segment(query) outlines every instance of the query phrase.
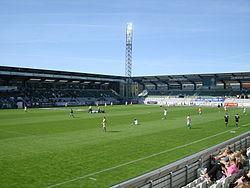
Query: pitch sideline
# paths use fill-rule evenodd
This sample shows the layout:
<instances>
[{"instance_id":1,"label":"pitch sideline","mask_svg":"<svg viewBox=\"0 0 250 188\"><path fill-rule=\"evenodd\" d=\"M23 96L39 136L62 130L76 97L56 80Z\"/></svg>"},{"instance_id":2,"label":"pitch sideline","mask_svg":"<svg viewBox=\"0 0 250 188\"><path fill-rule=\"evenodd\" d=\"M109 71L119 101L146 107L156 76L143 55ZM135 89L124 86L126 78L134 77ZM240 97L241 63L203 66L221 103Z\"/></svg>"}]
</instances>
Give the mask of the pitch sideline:
<instances>
[{"instance_id":1,"label":"pitch sideline","mask_svg":"<svg viewBox=\"0 0 250 188\"><path fill-rule=\"evenodd\" d=\"M55 187L72 182L80 180L80 179L84 179L88 177L94 176L94 175L109 171L124 166L138 162L149 158L163 154L167 152L173 151L177 149L183 148L190 145L206 140L224 134L233 130L237 130L237 128L232 128L232 129L222 132L219 133L208 137L202 138L202 139L191 142L190 143L179 146L166 150L144 157L138 159L125 163L112 167L98 171L93 173L78 177L68 180L58 183L49 186L46 188L51 188ZM244 125L246 126L250 124L250 123L248 123Z\"/></svg>"}]
</instances>

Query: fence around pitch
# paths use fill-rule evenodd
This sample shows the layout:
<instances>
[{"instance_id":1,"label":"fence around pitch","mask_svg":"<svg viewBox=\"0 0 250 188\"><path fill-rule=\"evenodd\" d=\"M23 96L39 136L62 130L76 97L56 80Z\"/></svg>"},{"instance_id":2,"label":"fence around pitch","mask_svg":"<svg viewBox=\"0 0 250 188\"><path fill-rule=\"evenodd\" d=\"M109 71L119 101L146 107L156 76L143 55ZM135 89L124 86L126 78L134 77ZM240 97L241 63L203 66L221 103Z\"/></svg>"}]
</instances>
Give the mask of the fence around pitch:
<instances>
[{"instance_id":1,"label":"fence around pitch","mask_svg":"<svg viewBox=\"0 0 250 188\"><path fill-rule=\"evenodd\" d=\"M233 151L239 150L242 148L246 148L250 146L250 131L247 132L236 137L226 141L222 143L207 149L192 155L170 164L148 173L132 179L113 186L110 188L164 188L178 188L183 186L197 178L197 170L202 167L207 166L210 162L210 156L218 152L218 149L223 149L229 145Z\"/></svg>"}]
</instances>

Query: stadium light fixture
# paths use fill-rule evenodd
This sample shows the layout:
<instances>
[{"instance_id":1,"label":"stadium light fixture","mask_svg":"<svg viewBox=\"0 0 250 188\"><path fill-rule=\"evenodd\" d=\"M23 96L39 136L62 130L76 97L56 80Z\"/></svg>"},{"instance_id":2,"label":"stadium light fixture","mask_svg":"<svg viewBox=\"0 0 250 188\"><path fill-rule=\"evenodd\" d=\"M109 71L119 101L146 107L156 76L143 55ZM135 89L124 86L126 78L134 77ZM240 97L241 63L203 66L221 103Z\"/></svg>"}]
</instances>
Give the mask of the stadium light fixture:
<instances>
[{"instance_id":1,"label":"stadium light fixture","mask_svg":"<svg viewBox=\"0 0 250 188\"><path fill-rule=\"evenodd\" d=\"M130 77L131 77L132 73L132 47L133 31L133 24L131 23L127 23L126 32L126 44L125 61L125 76Z\"/></svg>"},{"instance_id":2,"label":"stadium light fixture","mask_svg":"<svg viewBox=\"0 0 250 188\"><path fill-rule=\"evenodd\" d=\"M41 79L37 78L31 78L30 81L41 81Z\"/></svg>"},{"instance_id":3,"label":"stadium light fixture","mask_svg":"<svg viewBox=\"0 0 250 188\"><path fill-rule=\"evenodd\" d=\"M45 82L54 82L55 80L50 79L46 79Z\"/></svg>"},{"instance_id":4,"label":"stadium light fixture","mask_svg":"<svg viewBox=\"0 0 250 188\"><path fill-rule=\"evenodd\" d=\"M131 34L133 31L133 25L130 21L130 23L127 23L127 33Z\"/></svg>"},{"instance_id":5,"label":"stadium light fixture","mask_svg":"<svg viewBox=\"0 0 250 188\"><path fill-rule=\"evenodd\" d=\"M66 80L59 80L59 82L65 83L69 81Z\"/></svg>"}]
</instances>

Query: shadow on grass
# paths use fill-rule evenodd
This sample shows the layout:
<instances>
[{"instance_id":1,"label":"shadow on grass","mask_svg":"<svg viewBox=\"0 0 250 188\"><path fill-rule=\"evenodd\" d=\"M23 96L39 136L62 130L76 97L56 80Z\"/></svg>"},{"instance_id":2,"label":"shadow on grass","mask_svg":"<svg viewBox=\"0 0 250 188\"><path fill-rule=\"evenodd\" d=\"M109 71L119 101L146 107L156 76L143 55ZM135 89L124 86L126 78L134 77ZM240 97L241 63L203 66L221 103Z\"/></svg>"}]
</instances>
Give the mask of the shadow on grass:
<instances>
[{"instance_id":1,"label":"shadow on grass","mask_svg":"<svg viewBox=\"0 0 250 188\"><path fill-rule=\"evenodd\" d=\"M107 130L107 132L113 133L117 133L122 131L116 130Z\"/></svg>"},{"instance_id":2,"label":"shadow on grass","mask_svg":"<svg viewBox=\"0 0 250 188\"><path fill-rule=\"evenodd\" d=\"M191 130L194 129L198 129L196 130L201 129L203 128L198 127L192 127Z\"/></svg>"},{"instance_id":3,"label":"shadow on grass","mask_svg":"<svg viewBox=\"0 0 250 188\"><path fill-rule=\"evenodd\" d=\"M79 119L81 117L77 116L75 116L71 119ZM71 118L71 117L70 116L70 118Z\"/></svg>"}]
</instances>

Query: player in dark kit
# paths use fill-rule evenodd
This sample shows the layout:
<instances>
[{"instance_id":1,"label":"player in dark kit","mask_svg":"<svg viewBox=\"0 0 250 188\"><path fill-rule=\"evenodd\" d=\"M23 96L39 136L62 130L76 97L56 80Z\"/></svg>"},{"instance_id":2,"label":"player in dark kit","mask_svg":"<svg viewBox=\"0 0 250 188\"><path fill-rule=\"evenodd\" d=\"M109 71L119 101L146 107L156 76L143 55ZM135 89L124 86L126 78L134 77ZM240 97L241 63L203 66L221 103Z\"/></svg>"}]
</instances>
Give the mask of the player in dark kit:
<instances>
[{"instance_id":1,"label":"player in dark kit","mask_svg":"<svg viewBox=\"0 0 250 188\"><path fill-rule=\"evenodd\" d=\"M239 121L240 117L237 113L235 116L235 126L238 127L239 125Z\"/></svg>"},{"instance_id":2,"label":"player in dark kit","mask_svg":"<svg viewBox=\"0 0 250 188\"><path fill-rule=\"evenodd\" d=\"M224 117L225 121L226 128L227 126L228 128L229 115L226 113Z\"/></svg>"},{"instance_id":3,"label":"player in dark kit","mask_svg":"<svg viewBox=\"0 0 250 188\"><path fill-rule=\"evenodd\" d=\"M92 106L89 106L88 113L92 113Z\"/></svg>"},{"instance_id":4,"label":"player in dark kit","mask_svg":"<svg viewBox=\"0 0 250 188\"><path fill-rule=\"evenodd\" d=\"M73 117L74 119L74 113L72 108L70 111L69 117Z\"/></svg>"}]
</instances>

